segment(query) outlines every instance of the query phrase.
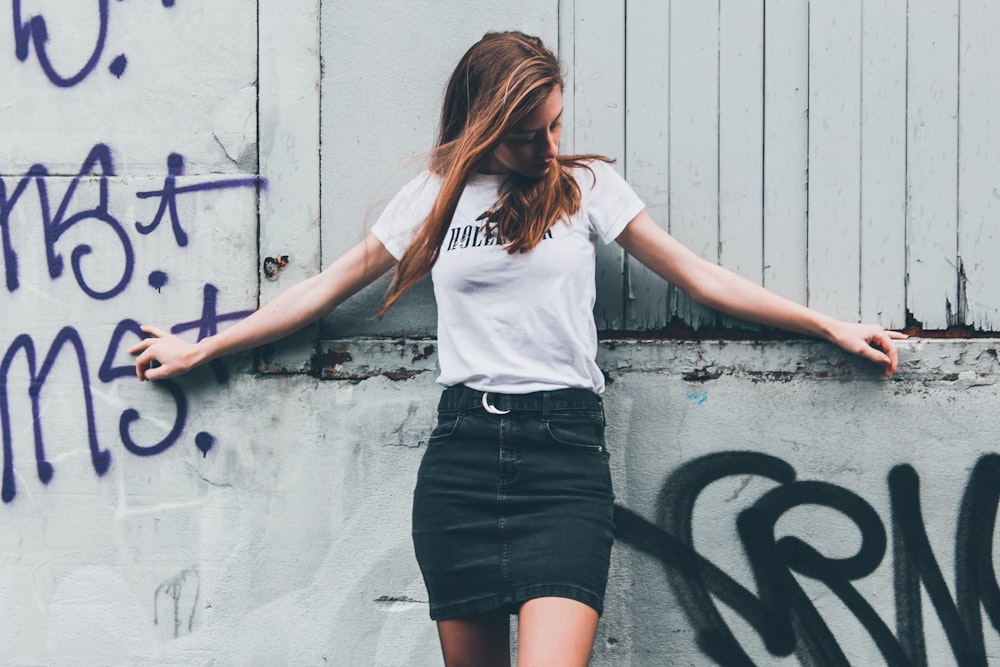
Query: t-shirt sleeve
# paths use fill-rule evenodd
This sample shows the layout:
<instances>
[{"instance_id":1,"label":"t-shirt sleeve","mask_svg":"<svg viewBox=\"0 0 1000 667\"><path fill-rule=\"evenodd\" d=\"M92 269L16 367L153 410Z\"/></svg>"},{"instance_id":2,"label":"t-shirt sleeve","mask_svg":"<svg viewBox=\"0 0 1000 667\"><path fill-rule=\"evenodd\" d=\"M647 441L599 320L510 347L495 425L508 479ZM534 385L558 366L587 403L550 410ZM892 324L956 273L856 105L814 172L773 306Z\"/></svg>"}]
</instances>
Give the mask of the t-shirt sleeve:
<instances>
[{"instance_id":1,"label":"t-shirt sleeve","mask_svg":"<svg viewBox=\"0 0 1000 667\"><path fill-rule=\"evenodd\" d=\"M593 176L585 169L581 186L591 185L589 193L585 192L582 203L585 207L592 233L596 234L606 245L614 241L632 219L646 207L628 183L606 162L597 160L589 165Z\"/></svg>"},{"instance_id":2,"label":"t-shirt sleeve","mask_svg":"<svg viewBox=\"0 0 1000 667\"><path fill-rule=\"evenodd\" d=\"M384 209L370 231L384 246L389 253L397 260L401 259L417 230L425 219L433 204L436 193L431 183L434 177L425 171L401 188Z\"/></svg>"}]
</instances>

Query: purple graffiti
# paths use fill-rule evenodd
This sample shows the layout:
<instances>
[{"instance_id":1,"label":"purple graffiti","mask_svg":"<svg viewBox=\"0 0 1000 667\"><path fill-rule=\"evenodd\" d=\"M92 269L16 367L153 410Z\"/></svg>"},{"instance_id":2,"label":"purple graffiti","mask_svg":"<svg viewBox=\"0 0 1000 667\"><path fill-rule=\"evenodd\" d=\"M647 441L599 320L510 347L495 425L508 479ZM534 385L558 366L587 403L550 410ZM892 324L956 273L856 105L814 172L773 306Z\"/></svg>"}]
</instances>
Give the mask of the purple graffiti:
<instances>
[{"instance_id":1,"label":"purple graffiti","mask_svg":"<svg viewBox=\"0 0 1000 667\"><path fill-rule=\"evenodd\" d=\"M123 53L113 60L109 68L109 70L115 77L120 79L122 77L127 66L127 58Z\"/></svg>"},{"instance_id":2,"label":"purple graffiti","mask_svg":"<svg viewBox=\"0 0 1000 667\"><path fill-rule=\"evenodd\" d=\"M55 281L63 275L66 263L63 255L66 233L83 225L75 236L82 239L69 251L69 263L78 288L91 299L106 300L119 296L131 284L135 263L135 253L128 232L110 209L110 189L115 170L112 150L106 144L96 144L89 152L77 174L70 179L61 200L50 197L49 180L55 178L44 164L35 164L9 188L7 180L0 176L0 251L8 293L20 289L20 261L11 230L15 211L23 212L32 192L36 193L49 279ZM53 479L54 468L47 458L42 422L41 396L57 361L64 367L67 347L75 353L93 468L100 477L110 468L111 452L99 444L92 388L94 382L109 383L136 376L133 363L115 364L126 347L125 338L146 338L135 319L123 319L113 328L94 380L81 334L72 325L61 328L39 365L35 341L27 333L16 336L0 357L0 436L3 460L0 500L11 502L16 496L10 379L12 367L23 359L29 379L26 396L30 399L37 476L46 485ZM177 188L176 177L184 173L184 158L175 152L168 157L168 173L162 190L136 193L138 198L160 197L160 210L150 225L137 224L139 233L150 234L168 213L179 247L188 243L177 215L176 199L179 194L230 188L259 188L263 183L256 177L218 180ZM121 444L131 454L147 457L165 452L182 438L189 412L187 398L179 383L166 379L153 384L160 391L165 391L173 400L175 417L169 431L156 442L142 442L136 436L135 424L143 418L138 408L125 408L118 417L118 433ZM218 312L219 289L211 284L203 285L200 315L173 325L173 333L196 331L199 340L217 333L221 324L244 318L250 311ZM95 246L101 237L113 238L112 249L123 258L121 272L101 279L114 285L101 285L96 275L108 276L108 258L94 258ZM203 431L196 434L194 444L205 457L217 442L212 434ZM97 182L96 204L81 204L80 181ZM159 292L168 282L167 272L155 269L148 274L148 284ZM221 359L209 365L217 382L226 382L230 374Z\"/></svg>"},{"instance_id":3,"label":"purple graffiti","mask_svg":"<svg viewBox=\"0 0 1000 667\"><path fill-rule=\"evenodd\" d=\"M63 256L57 251L57 244L63 235L78 224L90 221L101 223L111 230L117 238L124 258L122 271L117 283L108 289L102 290L92 287L84 277L83 258L92 253L93 249L89 244L81 243L73 248L70 256L73 273L77 283L83 292L95 299L109 299L121 293L130 281L134 264L133 248L124 228L108 209L109 191L108 177L115 175L112 152L105 144L97 144L91 149L78 174L74 177L53 214L49 196L47 180L50 175L48 169L42 164L33 165L8 196L5 180L0 177L0 231L7 289L12 292L19 288L18 257L11 241L10 227L13 210L30 185L35 184L41 211L49 276L54 280L62 274L64 267ZM96 207L69 212L81 178L99 176L99 201Z\"/></svg>"},{"instance_id":4,"label":"purple graffiti","mask_svg":"<svg viewBox=\"0 0 1000 667\"><path fill-rule=\"evenodd\" d=\"M203 457L207 457L208 452L213 448L215 439L210 433L204 432L199 432L196 436L195 441L196 445L203 455Z\"/></svg>"},{"instance_id":5,"label":"purple graffiti","mask_svg":"<svg viewBox=\"0 0 1000 667\"><path fill-rule=\"evenodd\" d=\"M131 282L135 261L133 246L125 228L109 209L109 177L115 175L113 153L107 145L97 144L91 150L54 211L49 193L48 180L51 175L46 165L36 164L9 191L4 177L0 177L0 255L4 261L6 285L9 292L15 292L20 286L18 253L13 245L10 227L14 210L31 185L35 186L42 217L47 264L50 278L54 280L62 275L65 262L58 248L61 237L80 223L101 223L115 235L122 258L122 269L114 285L102 289L93 285L84 272L85 259L95 251L90 244L81 242L71 250L70 259L73 274L80 289L91 298L105 300L119 296ZM176 177L184 173L184 158L176 153L168 157L168 173L162 190L135 193L138 198L160 197L159 209L150 224L135 223L141 234L150 234L168 213L177 245L184 248L188 243L188 237L181 226L176 207L177 195L197 192L239 188L265 187L265 182L256 176L215 180L177 188ZM99 196L97 205L91 208L78 207L75 200L80 180L97 176L99 180ZM149 275L150 284L159 290L166 282L166 274L160 271ZM105 261L89 260L105 274L109 264Z\"/></svg>"},{"instance_id":6,"label":"purple graffiti","mask_svg":"<svg viewBox=\"0 0 1000 667\"><path fill-rule=\"evenodd\" d=\"M45 18L41 15L37 14L24 18L21 10L22 0L13 0L12 12L15 41L15 55L19 61L24 62L28 59L32 46L37 59L47 78L57 86L66 88L75 86L87 78L95 69L100 61L107 40L110 17L110 0L97 0L99 24L96 42L89 58L77 72L71 75L65 76L56 70L49 55L49 44L50 36ZM124 73L127 63L126 55L122 54L114 58L108 69L116 78L120 78ZM163 0L162 4L166 9L174 6L174 0Z\"/></svg>"},{"instance_id":7,"label":"purple graffiti","mask_svg":"<svg viewBox=\"0 0 1000 667\"><path fill-rule=\"evenodd\" d=\"M184 248L189 242L187 234L181 226L177 209L177 195L188 194L204 191L237 188L254 188L265 189L266 181L255 176L251 177L223 179L179 187L176 184L176 178L183 175L185 170L184 157L176 153L171 153L167 160L168 171L162 190L139 192L135 195L141 199L160 197L159 205L153 220L147 224L136 222L136 229L142 234L150 234L158 227L165 215L169 215L172 229L177 245Z\"/></svg>"},{"instance_id":8,"label":"purple graffiti","mask_svg":"<svg viewBox=\"0 0 1000 667\"><path fill-rule=\"evenodd\" d=\"M78 332L72 327L66 326L58 333L43 361L41 368L37 369L35 345L29 336L23 334L17 337L7 350L0 364L0 429L2 433L3 462L2 485L0 496L4 502L10 502L15 496L15 482L13 470L13 451L10 424L8 381L11 365L22 350L31 377L28 391L31 403L37 471L41 481L47 485L52 479L53 467L46 459L41 423L40 395L47 379L60 353L68 342L76 353L85 407L88 438L93 466L99 477L108 471L111 457L110 452L100 449L97 437L92 396L84 346Z\"/></svg>"},{"instance_id":9,"label":"purple graffiti","mask_svg":"<svg viewBox=\"0 0 1000 667\"><path fill-rule=\"evenodd\" d=\"M150 456L162 453L172 446L180 437L187 418L187 399L179 385L171 380L156 382L156 386L162 387L170 393L176 405L176 417L172 428L163 439L152 445L141 445L133 439L130 430L131 425L140 419L141 415L137 409L129 408L122 413L119 420L119 433L121 440L127 451L138 456ZM104 358L97 375L102 382L108 383L121 378L135 378L135 367L132 363L114 366L113 361L118 354L123 336L130 333L141 339L147 336L141 331L139 323L133 320L123 320L117 326L112 335Z\"/></svg>"},{"instance_id":10,"label":"purple graffiti","mask_svg":"<svg viewBox=\"0 0 1000 667\"><path fill-rule=\"evenodd\" d=\"M11 425L9 374L16 359L23 357L30 377L28 389L32 413L35 457L39 479L47 485L53 477L54 468L47 459L42 424L41 395L52 370L67 345L75 352L85 410L87 433L93 467L98 476L103 476L111 465L111 452L100 447L92 394L92 379L85 346L77 330L68 325L58 333L39 368L35 342L26 333L17 336L0 361L0 438L2 442L3 463L1 499L8 504L16 496L13 437ZM125 449L133 455L146 457L161 454L178 442L182 435L188 419L188 400L181 386L171 379L154 382L154 387L167 392L175 403L175 417L169 432L155 443L142 443L133 438L133 425L141 419L141 411L131 406L119 415L119 438ZM97 380L104 384L136 377L133 363L115 364L116 360L129 345L125 343L126 336L141 339L147 337L136 320L124 318L114 327L97 372ZM202 312L200 319L173 325L175 333L198 329L200 338L217 332L219 323L240 319L252 311L218 313L216 305L219 290L211 284L204 286ZM203 431L195 435L195 444L205 457L215 444L215 436ZM216 379L223 383L229 376L221 360L215 360L212 367Z\"/></svg>"},{"instance_id":11,"label":"purple graffiti","mask_svg":"<svg viewBox=\"0 0 1000 667\"><path fill-rule=\"evenodd\" d=\"M203 289L203 305L201 317L193 321L178 324L171 328L171 333L178 334L198 328L198 340L214 335L218 332L218 324L222 322L239 320L254 312L249 310L217 314L217 297L219 290L211 284L206 284ZM209 365L216 378L221 384L228 381L229 375L225 365L219 360L213 360Z\"/></svg>"},{"instance_id":12,"label":"purple graffiti","mask_svg":"<svg viewBox=\"0 0 1000 667\"><path fill-rule=\"evenodd\" d=\"M168 277L166 273L162 271L156 270L150 273L148 277L148 284L159 292L168 283Z\"/></svg>"}]
</instances>

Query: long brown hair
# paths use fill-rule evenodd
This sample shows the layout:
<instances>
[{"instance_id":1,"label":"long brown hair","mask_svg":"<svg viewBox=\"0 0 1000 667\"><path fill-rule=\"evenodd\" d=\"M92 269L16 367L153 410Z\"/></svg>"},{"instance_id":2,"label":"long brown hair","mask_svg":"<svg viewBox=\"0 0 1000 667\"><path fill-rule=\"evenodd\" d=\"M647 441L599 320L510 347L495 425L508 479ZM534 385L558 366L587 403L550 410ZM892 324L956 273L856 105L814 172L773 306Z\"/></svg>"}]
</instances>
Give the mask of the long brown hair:
<instances>
[{"instance_id":1,"label":"long brown hair","mask_svg":"<svg viewBox=\"0 0 1000 667\"><path fill-rule=\"evenodd\" d=\"M440 191L429 213L401 258L379 314L380 318L410 288L429 273L437 259L463 190L472 173L489 157L509 130L540 107L555 88L563 88L563 79L558 60L539 38L516 32L490 32L470 48L460 60L449 81L444 98L438 139L430 157L430 170L441 179ZM567 219L579 210L581 192L569 168L583 167L595 159L612 161L600 155L557 155L553 166L539 179L513 173L506 179L500 200L488 213L486 224L494 226L508 253L528 252L537 245L554 222Z\"/></svg>"}]
</instances>

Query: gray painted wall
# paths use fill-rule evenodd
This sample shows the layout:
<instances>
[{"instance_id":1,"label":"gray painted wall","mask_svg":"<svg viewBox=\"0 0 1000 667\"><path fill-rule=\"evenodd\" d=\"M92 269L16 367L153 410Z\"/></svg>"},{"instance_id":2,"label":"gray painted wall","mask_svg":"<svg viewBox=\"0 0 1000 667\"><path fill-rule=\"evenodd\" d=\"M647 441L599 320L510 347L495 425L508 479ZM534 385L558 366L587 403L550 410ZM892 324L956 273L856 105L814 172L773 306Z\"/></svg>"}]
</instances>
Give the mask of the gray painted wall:
<instances>
[{"instance_id":1,"label":"gray painted wall","mask_svg":"<svg viewBox=\"0 0 1000 667\"><path fill-rule=\"evenodd\" d=\"M3 665L435 665L439 651L408 537L410 492L437 398L434 340L418 337L427 316L419 294L390 321L371 325L372 294L264 355L262 371L249 353L154 387L134 381L127 353L139 321L175 328L191 338L214 331L297 278L316 271L363 232L365 213L391 185L401 161L426 147L444 75L459 52L489 26L520 27L574 51L611 23L593 23L602 3L500 1L456 17L452 3L259 2L259 14L236 0L157 3L17 3L0 12L0 126L5 127L0 160L0 304L0 420L4 467L0 527L0 660ZM610 381L606 397L620 528L594 665L733 664L741 650L756 664L983 664L998 652L994 534L998 491L997 340L912 339L901 345L902 369L893 380L819 342L604 341L598 358ZM583 151L588 107L577 97L574 146ZM259 261L289 256L273 278L258 277ZM303 373L322 337L315 377ZM585 63L576 59L572 76L578 91Z\"/></svg>"}]
</instances>

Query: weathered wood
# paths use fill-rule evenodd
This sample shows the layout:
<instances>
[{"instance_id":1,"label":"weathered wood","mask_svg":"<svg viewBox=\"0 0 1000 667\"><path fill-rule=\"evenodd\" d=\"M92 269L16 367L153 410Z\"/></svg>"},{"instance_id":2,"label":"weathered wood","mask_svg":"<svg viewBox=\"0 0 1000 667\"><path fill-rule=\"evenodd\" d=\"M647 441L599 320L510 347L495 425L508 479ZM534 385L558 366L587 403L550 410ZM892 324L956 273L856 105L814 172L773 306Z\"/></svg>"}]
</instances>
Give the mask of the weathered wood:
<instances>
[{"instance_id":1,"label":"weathered wood","mask_svg":"<svg viewBox=\"0 0 1000 667\"><path fill-rule=\"evenodd\" d=\"M808 115L808 4L797 0L766 0L764 8L765 34L763 201L763 284L777 293L803 304L807 301L806 243L807 229Z\"/></svg>"},{"instance_id":2,"label":"weathered wood","mask_svg":"<svg viewBox=\"0 0 1000 667\"><path fill-rule=\"evenodd\" d=\"M867 1L862 5L861 180L860 292L861 320L878 322L885 326L898 328L906 325L906 254L905 221L906 197L906 0Z\"/></svg>"},{"instance_id":3,"label":"weathered wood","mask_svg":"<svg viewBox=\"0 0 1000 667\"><path fill-rule=\"evenodd\" d=\"M719 99L718 84L719 62L719 4L694 0L675 0L671 5L670 38L670 190L669 194L670 233L700 256L714 262L718 261L719 229L719 168L718 157L719 135ZM684 293L674 290L671 312L696 326L715 321L715 314L692 302Z\"/></svg>"},{"instance_id":4,"label":"weathered wood","mask_svg":"<svg viewBox=\"0 0 1000 667\"><path fill-rule=\"evenodd\" d=\"M1000 324L1000 200L1000 186L997 181L1000 158L1000 133L997 128L996 115L1000 105L1000 80L997 75L997 65L1000 60L1000 48L996 38L1000 28L1000 6L989 0L964 0L961 5L960 27L959 142L959 190L958 253L961 269L959 303L962 308L961 324L974 325L977 329L996 330Z\"/></svg>"},{"instance_id":5,"label":"weathered wood","mask_svg":"<svg viewBox=\"0 0 1000 667\"><path fill-rule=\"evenodd\" d=\"M859 292L860 184L859 171L861 160L860 119L861 95L861 0L846 0L838 3L815 3L810 5L809 28L809 192L808 265L809 305L834 316L856 321L859 316Z\"/></svg>"},{"instance_id":6,"label":"weathered wood","mask_svg":"<svg viewBox=\"0 0 1000 667\"><path fill-rule=\"evenodd\" d=\"M954 321L958 312L957 267L957 204L958 22L958 0L943 0L935 3L910 3L908 15L907 134L907 270L908 278L907 305L914 318L926 328L934 329L945 328Z\"/></svg>"},{"instance_id":7,"label":"weathered wood","mask_svg":"<svg viewBox=\"0 0 1000 667\"><path fill-rule=\"evenodd\" d=\"M646 204L648 213L665 230L669 225L669 104L669 62L670 52L669 5L658 0L630 2L627 16L626 37L627 96L625 173L629 182ZM633 258L626 258L627 284L625 329L646 330L664 326L668 319L668 284Z\"/></svg>"},{"instance_id":8,"label":"weathered wood","mask_svg":"<svg viewBox=\"0 0 1000 667\"><path fill-rule=\"evenodd\" d=\"M763 282L763 149L764 8L763 0L746 0L736 3L720 3L719 130L719 260L722 265L757 283Z\"/></svg>"},{"instance_id":9,"label":"weathered wood","mask_svg":"<svg viewBox=\"0 0 1000 667\"><path fill-rule=\"evenodd\" d=\"M574 59L572 66L574 71L575 149L580 152L597 153L619 158L625 155L625 4L623 0L612 2L604 0L579 0L575 6ZM604 246L598 242L597 257L597 302L595 313L598 329L620 329L624 323L623 292L623 252L618 245ZM623 165L619 162L615 167L624 174Z\"/></svg>"},{"instance_id":10,"label":"weathered wood","mask_svg":"<svg viewBox=\"0 0 1000 667\"><path fill-rule=\"evenodd\" d=\"M319 147L320 96L319 92L320 64L317 57L320 41L319 5L309 0L261 0L259 7L259 121L261 129L259 174L267 184L260 202L258 265L261 304L267 302L282 290L320 270L320 160ZM315 349L319 327L311 326L299 334L281 342L270 355L267 370L305 370ZM281 268L268 277L261 268L269 256Z\"/></svg>"}]
</instances>

